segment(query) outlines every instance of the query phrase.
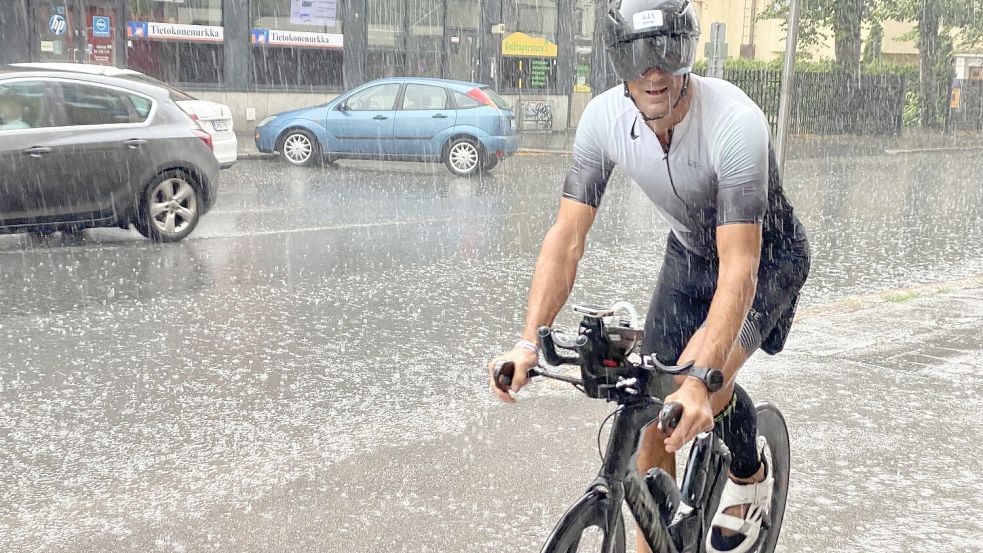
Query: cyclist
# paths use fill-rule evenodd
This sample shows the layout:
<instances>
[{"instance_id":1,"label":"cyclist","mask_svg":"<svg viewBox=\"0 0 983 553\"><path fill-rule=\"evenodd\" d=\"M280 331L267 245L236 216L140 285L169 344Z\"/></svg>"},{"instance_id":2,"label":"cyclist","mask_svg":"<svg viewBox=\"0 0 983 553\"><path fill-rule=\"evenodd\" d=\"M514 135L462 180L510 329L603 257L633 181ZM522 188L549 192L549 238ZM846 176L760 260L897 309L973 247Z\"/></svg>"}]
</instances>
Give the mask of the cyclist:
<instances>
[{"instance_id":1,"label":"cyclist","mask_svg":"<svg viewBox=\"0 0 983 553\"><path fill-rule=\"evenodd\" d=\"M550 324L568 298L587 237L615 164L642 188L671 228L663 263L646 317L643 352L666 364L696 363L693 376L712 367L725 372L725 387L712 395L699 378L665 377L656 394L685 406L680 424L668 439L655 424L643 433L636 466L643 473L655 465L675 475L674 452L698 434L717 426L733 455L730 475L706 540L709 552L742 553L753 547L770 501L773 479L762 454L765 443L756 440L756 414L749 396L734 380L741 366L759 347L771 355L782 351L793 317L797 299L810 267L808 242L779 181L767 120L760 108L737 87L724 81L691 74L700 29L693 4L687 0L610 0L605 18L604 47L621 84L591 99L580 121L575 140L573 165L566 178L556 220L544 238L532 280L522 341L488 365L507 360L516 363L511 393L521 389L538 360L537 327ZM505 402L514 402L514 398L491 383L492 390ZM638 551L649 550L639 537Z\"/></svg>"}]
</instances>

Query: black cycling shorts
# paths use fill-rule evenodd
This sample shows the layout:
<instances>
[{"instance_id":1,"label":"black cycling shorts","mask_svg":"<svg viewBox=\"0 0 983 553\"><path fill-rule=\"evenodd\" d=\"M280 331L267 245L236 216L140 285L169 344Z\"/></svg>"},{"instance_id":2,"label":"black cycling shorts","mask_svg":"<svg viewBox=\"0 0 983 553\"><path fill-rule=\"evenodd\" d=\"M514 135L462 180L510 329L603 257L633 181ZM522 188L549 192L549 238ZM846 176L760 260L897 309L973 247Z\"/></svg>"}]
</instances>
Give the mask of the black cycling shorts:
<instances>
[{"instance_id":1,"label":"black cycling shorts","mask_svg":"<svg viewBox=\"0 0 983 553\"><path fill-rule=\"evenodd\" d=\"M690 339L705 322L717 283L718 267L717 261L701 257L687 250L674 235L670 232L662 269L647 313L642 351L643 355L654 355L659 362L670 365L675 364ZM776 354L782 350L790 329L800 291L809 273L810 261L807 241L803 240L781 247L768 243L764 245L759 265L757 286L753 303L738 339L748 352L759 348L770 354ZM674 390L673 379L668 377L653 388L654 394L664 396Z\"/></svg>"}]
</instances>

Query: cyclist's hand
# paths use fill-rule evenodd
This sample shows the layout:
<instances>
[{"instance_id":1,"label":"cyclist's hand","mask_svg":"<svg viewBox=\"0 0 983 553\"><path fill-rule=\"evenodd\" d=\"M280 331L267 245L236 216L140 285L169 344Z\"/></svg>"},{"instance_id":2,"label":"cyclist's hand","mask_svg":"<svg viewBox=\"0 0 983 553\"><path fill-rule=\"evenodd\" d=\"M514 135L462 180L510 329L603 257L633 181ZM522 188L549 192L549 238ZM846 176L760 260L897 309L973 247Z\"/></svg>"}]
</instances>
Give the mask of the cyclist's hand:
<instances>
[{"instance_id":1,"label":"cyclist's hand","mask_svg":"<svg viewBox=\"0 0 983 553\"><path fill-rule=\"evenodd\" d=\"M682 418L677 426L665 440L666 451L671 453L675 452L701 432L712 430L713 426L713 416L709 392L703 383L693 378L686 378L682 385L672 394L665 398L665 403L678 402L683 406Z\"/></svg>"},{"instance_id":2,"label":"cyclist's hand","mask_svg":"<svg viewBox=\"0 0 983 553\"><path fill-rule=\"evenodd\" d=\"M503 402L514 404L515 400L508 391L500 389L494 380L494 369L497 363L505 361L513 362L515 367L510 388L510 392L516 392L522 388L528 380L528 371L537 365L538 361L538 356L530 350L522 347L517 347L492 360L488 365L490 388Z\"/></svg>"}]
</instances>

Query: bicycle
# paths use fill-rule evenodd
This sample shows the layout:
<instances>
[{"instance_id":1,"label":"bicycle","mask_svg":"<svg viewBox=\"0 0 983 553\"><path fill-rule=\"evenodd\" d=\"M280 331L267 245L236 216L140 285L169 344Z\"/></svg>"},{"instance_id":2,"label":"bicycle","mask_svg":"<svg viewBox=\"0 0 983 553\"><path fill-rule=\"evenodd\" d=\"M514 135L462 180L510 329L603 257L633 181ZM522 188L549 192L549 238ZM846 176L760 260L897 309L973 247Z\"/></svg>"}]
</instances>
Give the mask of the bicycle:
<instances>
[{"instance_id":1,"label":"bicycle","mask_svg":"<svg viewBox=\"0 0 983 553\"><path fill-rule=\"evenodd\" d=\"M674 375L690 375L694 365L666 366L649 357L635 363L628 359L640 350L643 331L638 328L638 318L630 304L620 302L609 308L574 306L574 311L584 316L572 341L546 326L537 329L544 359L551 366L572 365L580 367L581 378L550 372L540 365L530 370L530 377L545 377L570 383L590 398L616 402L619 406L611 415L614 419L599 474L584 495L566 511L543 545L542 553L575 553L581 550L581 539L591 527L601 530L601 553L624 553L625 533L622 502L627 504L653 553L704 553L706 537L730 467L730 452L716 432L704 432L694 439L680 489L671 474L654 467L643 477L636 468L636 452L643 428L658 420L670 433L682 416L682 406L677 403L666 404L648 394L651 377L659 373ZM783 415L773 403L757 403L758 435L766 438L765 462L770 463L775 483L771 504L752 552L773 553L784 516L790 464L789 437ZM508 389L515 371L512 362L501 362L494 367L493 380L503 389ZM722 384L722 374L704 371L702 376L709 386ZM557 347L577 353L576 357L558 354ZM626 311L631 318L617 317L617 311Z\"/></svg>"}]
</instances>

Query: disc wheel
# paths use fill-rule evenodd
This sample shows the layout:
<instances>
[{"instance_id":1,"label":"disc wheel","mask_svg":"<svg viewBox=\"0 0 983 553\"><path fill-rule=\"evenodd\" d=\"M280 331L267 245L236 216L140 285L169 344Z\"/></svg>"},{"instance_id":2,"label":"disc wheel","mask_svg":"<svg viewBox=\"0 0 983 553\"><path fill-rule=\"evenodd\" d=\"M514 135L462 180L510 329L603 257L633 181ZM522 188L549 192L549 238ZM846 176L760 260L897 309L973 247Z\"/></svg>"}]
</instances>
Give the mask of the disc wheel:
<instances>
[{"instance_id":1,"label":"disc wheel","mask_svg":"<svg viewBox=\"0 0 983 553\"><path fill-rule=\"evenodd\" d=\"M787 426L783 416L776 406L767 402L756 404L758 435L766 438L768 446L765 452L766 460L772 468L774 479L774 486L767 527L763 528L754 552L759 553L773 553L776 547L783 521L788 491L790 467L790 442Z\"/></svg>"}]
</instances>

